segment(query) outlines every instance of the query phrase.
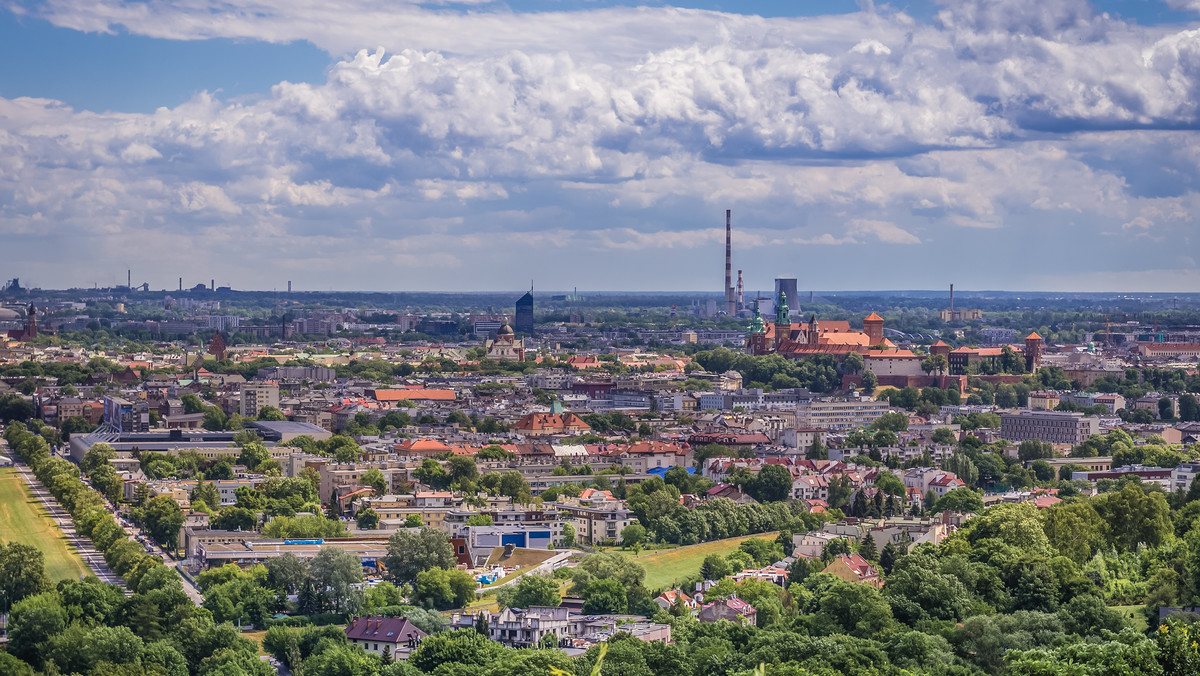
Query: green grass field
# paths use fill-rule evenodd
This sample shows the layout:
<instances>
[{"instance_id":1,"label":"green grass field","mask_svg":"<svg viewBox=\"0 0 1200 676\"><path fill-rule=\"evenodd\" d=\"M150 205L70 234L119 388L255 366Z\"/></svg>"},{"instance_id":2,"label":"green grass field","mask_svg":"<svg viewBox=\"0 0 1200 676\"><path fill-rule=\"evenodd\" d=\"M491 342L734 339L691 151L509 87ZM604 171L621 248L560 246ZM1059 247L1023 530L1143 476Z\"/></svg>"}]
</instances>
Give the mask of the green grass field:
<instances>
[{"instance_id":1,"label":"green grass field","mask_svg":"<svg viewBox=\"0 0 1200 676\"><path fill-rule=\"evenodd\" d=\"M711 554L727 555L737 550L743 541L755 538L774 540L778 533L772 532L748 536L704 543L644 554L634 559L646 569L646 577L644 585L651 590L672 585L681 580L698 572L705 557Z\"/></svg>"},{"instance_id":2,"label":"green grass field","mask_svg":"<svg viewBox=\"0 0 1200 676\"><path fill-rule=\"evenodd\" d=\"M1131 605L1129 606L1113 606L1109 609L1119 613L1128 623L1131 626L1139 632L1145 632L1149 625L1144 613L1145 605Z\"/></svg>"},{"instance_id":3,"label":"green grass field","mask_svg":"<svg viewBox=\"0 0 1200 676\"><path fill-rule=\"evenodd\" d=\"M80 574L91 574L90 570L41 506L29 491L14 468L2 468L0 472L0 538L38 547L44 554L46 572L52 582L65 579L78 579Z\"/></svg>"}]
</instances>

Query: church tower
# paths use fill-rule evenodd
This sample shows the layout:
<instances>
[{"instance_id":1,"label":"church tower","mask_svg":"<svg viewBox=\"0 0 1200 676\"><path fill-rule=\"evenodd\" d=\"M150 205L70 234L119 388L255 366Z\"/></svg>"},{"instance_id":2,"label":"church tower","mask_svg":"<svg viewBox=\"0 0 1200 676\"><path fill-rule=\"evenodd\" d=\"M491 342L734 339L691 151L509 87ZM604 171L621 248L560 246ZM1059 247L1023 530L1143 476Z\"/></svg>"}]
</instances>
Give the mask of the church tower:
<instances>
[{"instance_id":1,"label":"church tower","mask_svg":"<svg viewBox=\"0 0 1200 676\"><path fill-rule=\"evenodd\" d=\"M746 348L749 355L762 355L768 353L766 342L766 327L761 315L757 302L755 304L754 315L746 334Z\"/></svg>"},{"instance_id":2,"label":"church tower","mask_svg":"<svg viewBox=\"0 0 1200 676\"><path fill-rule=\"evenodd\" d=\"M31 302L27 309L27 315L25 325L25 336L23 340L30 341L37 337L38 333L37 326L37 310L34 304Z\"/></svg>"},{"instance_id":3,"label":"church tower","mask_svg":"<svg viewBox=\"0 0 1200 676\"><path fill-rule=\"evenodd\" d=\"M774 342L776 351L785 340L790 339L791 326L789 309L787 303L787 293L781 290L776 305L776 314L774 328Z\"/></svg>"},{"instance_id":4,"label":"church tower","mask_svg":"<svg viewBox=\"0 0 1200 676\"><path fill-rule=\"evenodd\" d=\"M883 343L883 330L884 320L873 311L871 314L864 318L863 322L864 326L864 331L868 337L870 347L874 347Z\"/></svg>"}]
</instances>

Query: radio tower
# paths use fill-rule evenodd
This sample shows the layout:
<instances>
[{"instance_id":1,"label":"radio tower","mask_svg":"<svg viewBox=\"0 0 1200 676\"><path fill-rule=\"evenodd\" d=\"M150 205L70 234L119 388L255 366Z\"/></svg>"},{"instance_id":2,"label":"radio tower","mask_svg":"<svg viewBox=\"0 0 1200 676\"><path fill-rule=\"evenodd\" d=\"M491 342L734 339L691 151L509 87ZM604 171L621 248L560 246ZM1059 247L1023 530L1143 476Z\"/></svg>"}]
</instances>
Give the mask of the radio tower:
<instances>
[{"instance_id":1,"label":"radio tower","mask_svg":"<svg viewBox=\"0 0 1200 676\"><path fill-rule=\"evenodd\" d=\"M726 209L726 236L725 259L725 284L724 288L726 308L727 314L731 316L736 313L734 289L732 284L731 251L731 210Z\"/></svg>"}]
</instances>

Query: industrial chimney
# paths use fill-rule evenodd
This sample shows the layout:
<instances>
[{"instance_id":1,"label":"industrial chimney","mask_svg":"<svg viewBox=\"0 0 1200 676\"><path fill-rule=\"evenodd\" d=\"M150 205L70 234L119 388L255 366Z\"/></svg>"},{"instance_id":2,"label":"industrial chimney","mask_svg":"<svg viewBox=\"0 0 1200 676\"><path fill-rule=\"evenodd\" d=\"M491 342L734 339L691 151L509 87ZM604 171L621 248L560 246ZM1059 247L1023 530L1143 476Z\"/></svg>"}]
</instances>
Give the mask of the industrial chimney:
<instances>
[{"instance_id":1,"label":"industrial chimney","mask_svg":"<svg viewBox=\"0 0 1200 676\"><path fill-rule=\"evenodd\" d=\"M736 302L736 308L739 312L744 308L743 287L743 283L742 270L738 270L737 277Z\"/></svg>"},{"instance_id":2,"label":"industrial chimney","mask_svg":"<svg viewBox=\"0 0 1200 676\"><path fill-rule=\"evenodd\" d=\"M732 280L731 253L731 209L726 209L726 236L725 259L725 301L727 314L731 316L736 313L734 291Z\"/></svg>"},{"instance_id":3,"label":"industrial chimney","mask_svg":"<svg viewBox=\"0 0 1200 676\"><path fill-rule=\"evenodd\" d=\"M952 313L954 310L954 285L950 283L950 287L949 308Z\"/></svg>"}]
</instances>

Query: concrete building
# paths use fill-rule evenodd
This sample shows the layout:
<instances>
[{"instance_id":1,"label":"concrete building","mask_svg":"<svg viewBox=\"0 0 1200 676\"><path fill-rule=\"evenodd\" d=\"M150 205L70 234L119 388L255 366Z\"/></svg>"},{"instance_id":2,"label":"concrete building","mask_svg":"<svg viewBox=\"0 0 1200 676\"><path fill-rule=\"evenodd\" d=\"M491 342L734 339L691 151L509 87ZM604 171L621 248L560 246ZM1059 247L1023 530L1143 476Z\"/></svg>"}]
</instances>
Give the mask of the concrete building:
<instances>
[{"instance_id":1,"label":"concrete building","mask_svg":"<svg viewBox=\"0 0 1200 676\"><path fill-rule=\"evenodd\" d=\"M1039 411L1023 410L1016 413L1001 413L1001 438L1016 442L1031 440L1038 440L1054 444L1079 445L1091 436L1100 432L1099 418L1075 412Z\"/></svg>"},{"instance_id":2,"label":"concrete building","mask_svg":"<svg viewBox=\"0 0 1200 676\"><path fill-rule=\"evenodd\" d=\"M114 396L106 396L104 400L104 421L111 427L121 433L143 433L149 431L149 409L145 400L128 400Z\"/></svg>"},{"instance_id":3,"label":"concrete building","mask_svg":"<svg viewBox=\"0 0 1200 676\"><path fill-rule=\"evenodd\" d=\"M865 398L844 400L824 399L815 399L798 403L796 407L796 424L800 426L827 429L853 429L872 424L891 408L887 401L877 401Z\"/></svg>"},{"instance_id":4,"label":"concrete building","mask_svg":"<svg viewBox=\"0 0 1200 676\"><path fill-rule=\"evenodd\" d=\"M242 417L251 418L256 418L263 407L270 406L274 408L279 408L279 387L277 382L249 382L242 384L240 392L239 413Z\"/></svg>"}]
</instances>

